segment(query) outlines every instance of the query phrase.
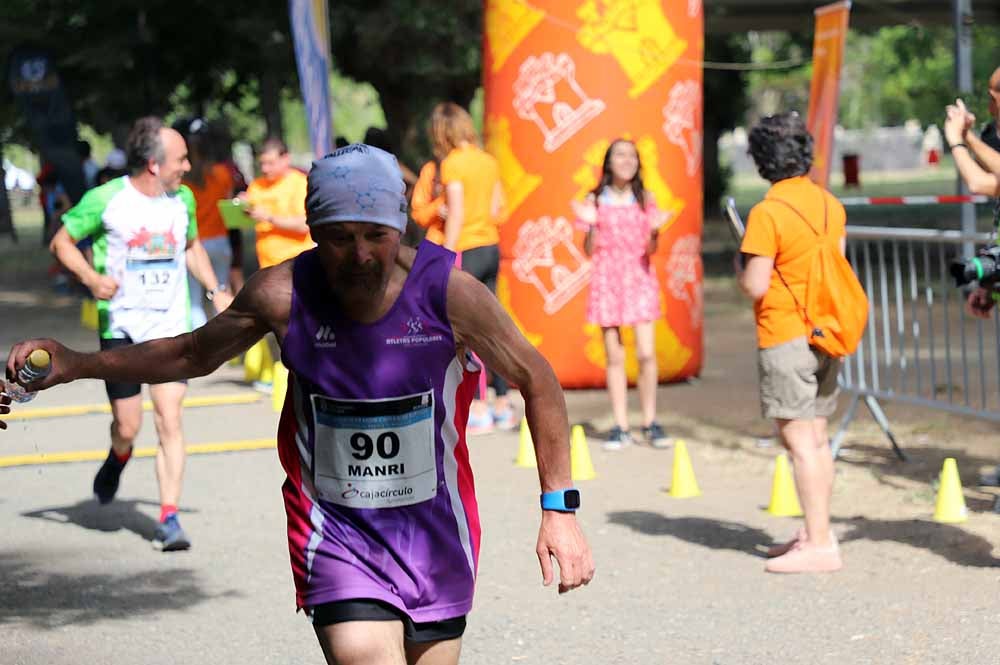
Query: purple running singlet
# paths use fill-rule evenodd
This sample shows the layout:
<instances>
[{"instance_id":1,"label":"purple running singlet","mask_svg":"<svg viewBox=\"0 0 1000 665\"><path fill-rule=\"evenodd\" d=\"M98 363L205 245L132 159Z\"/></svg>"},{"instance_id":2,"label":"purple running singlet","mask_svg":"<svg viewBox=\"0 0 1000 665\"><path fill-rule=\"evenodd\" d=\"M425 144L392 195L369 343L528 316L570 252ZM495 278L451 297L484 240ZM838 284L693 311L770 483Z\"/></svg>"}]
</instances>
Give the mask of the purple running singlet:
<instances>
[{"instance_id":1,"label":"purple running singlet","mask_svg":"<svg viewBox=\"0 0 1000 665\"><path fill-rule=\"evenodd\" d=\"M446 307L447 286L455 254L431 243L423 241L396 302L378 322L363 325L348 319L337 308L316 250L305 251L294 262L290 320L281 355L290 375L278 432L279 456L288 478L283 486L291 561L299 608L348 599L377 599L397 607L415 622L439 621L464 615L471 609L480 541L480 523L465 434L469 408L480 370L476 362L459 360Z\"/></svg>"}]
</instances>

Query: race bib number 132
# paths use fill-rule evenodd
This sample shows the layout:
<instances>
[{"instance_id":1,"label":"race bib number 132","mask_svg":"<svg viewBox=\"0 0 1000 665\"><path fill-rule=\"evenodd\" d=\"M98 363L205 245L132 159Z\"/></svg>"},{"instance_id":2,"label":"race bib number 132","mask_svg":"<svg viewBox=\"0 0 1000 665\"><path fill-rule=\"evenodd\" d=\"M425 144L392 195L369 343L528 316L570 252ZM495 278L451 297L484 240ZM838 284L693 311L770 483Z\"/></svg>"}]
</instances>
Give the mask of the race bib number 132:
<instances>
[{"instance_id":1,"label":"race bib number 132","mask_svg":"<svg viewBox=\"0 0 1000 665\"><path fill-rule=\"evenodd\" d=\"M345 400L313 395L315 435L314 482L321 499L336 504L356 508L384 508L411 505L431 499L436 495L438 481L435 451L433 392L428 392L403 397L374 400Z\"/></svg>"}]
</instances>

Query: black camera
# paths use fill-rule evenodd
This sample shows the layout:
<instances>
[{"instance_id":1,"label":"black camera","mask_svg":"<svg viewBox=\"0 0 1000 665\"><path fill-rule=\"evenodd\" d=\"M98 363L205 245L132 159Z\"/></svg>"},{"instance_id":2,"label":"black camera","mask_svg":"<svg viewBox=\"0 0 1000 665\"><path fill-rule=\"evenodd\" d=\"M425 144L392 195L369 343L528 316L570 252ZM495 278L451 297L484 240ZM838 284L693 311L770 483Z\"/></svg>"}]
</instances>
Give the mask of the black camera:
<instances>
[{"instance_id":1,"label":"black camera","mask_svg":"<svg viewBox=\"0 0 1000 665\"><path fill-rule=\"evenodd\" d=\"M956 281L956 286L960 287L977 280L981 287L990 287L1000 282L1000 245L994 244L979 250L974 258L960 258L953 260L950 266L950 273Z\"/></svg>"}]
</instances>

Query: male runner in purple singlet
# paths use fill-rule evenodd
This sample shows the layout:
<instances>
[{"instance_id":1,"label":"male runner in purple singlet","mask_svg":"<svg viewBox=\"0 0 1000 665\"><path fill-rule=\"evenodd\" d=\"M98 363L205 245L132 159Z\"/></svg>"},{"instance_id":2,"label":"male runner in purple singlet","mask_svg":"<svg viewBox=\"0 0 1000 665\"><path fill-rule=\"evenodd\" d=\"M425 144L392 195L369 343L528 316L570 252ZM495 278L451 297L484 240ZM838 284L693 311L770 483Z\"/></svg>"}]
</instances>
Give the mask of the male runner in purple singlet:
<instances>
[{"instance_id":1,"label":"male runner in purple singlet","mask_svg":"<svg viewBox=\"0 0 1000 665\"><path fill-rule=\"evenodd\" d=\"M403 185L394 156L366 145L349 145L316 162L309 175L306 218L318 247L252 276L229 309L193 333L94 354L77 353L49 339L16 344L8 358L7 376L13 376L33 349L44 348L52 353L53 374L30 389L40 389L81 378L157 383L204 375L272 331L280 342L283 359L291 374L278 432L279 457L287 475L283 488L297 604L309 614L328 662L340 665L452 665L458 662L465 617L471 608L478 559L480 526L464 430L479 371L473 353L521 389L536 448L543 506L537 549L544 585L553 581L552 556L559 563L560 593L589 582L594 571L590 550L574 516L580 494L571 485L566 406L553 370L522 335L486 287L453 266L454 254L426 241L415 250L399 246L406 219Z\"/></svg>"}]
</instances>

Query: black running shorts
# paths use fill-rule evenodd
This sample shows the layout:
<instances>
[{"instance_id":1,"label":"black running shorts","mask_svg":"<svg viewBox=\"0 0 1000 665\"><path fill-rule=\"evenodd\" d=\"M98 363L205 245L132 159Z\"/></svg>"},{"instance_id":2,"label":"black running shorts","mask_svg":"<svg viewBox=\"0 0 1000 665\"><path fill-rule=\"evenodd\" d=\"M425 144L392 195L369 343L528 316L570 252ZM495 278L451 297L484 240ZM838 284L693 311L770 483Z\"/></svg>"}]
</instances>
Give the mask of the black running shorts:
<instances>
[{"instance_id":1,"label":"black running shorts","mask_svg":"<svg viewBox=\"0 0 1000 665\"><path fill-rule=\"evenodd\" d=\"M323 626L352 621L402 621L404 629L404 639L409 642L418 643L425 643L456 639L462 636L466 627L466 616L433 622L415 623L403 612L390 604L372 599L357 599L324 603L310 608L310 614L314 626Z\"/></svg>"},{"instance_id":2,"label":"black running shorts","mask_svg":"<svg viewBox=\"0 0 1000 665\"><path fill-rule=\"evenodd\" d=\"M108 397L111 401L132 397L141 393L141 384L137 383L133 383L110 381L105 381L106 392ZM100 347L101 351L114 349L134 344L131 338L127 337L121 338L100 338ZM181 381L181 383L187 383L187 381Z\"/></svg>"}]
</instances>

